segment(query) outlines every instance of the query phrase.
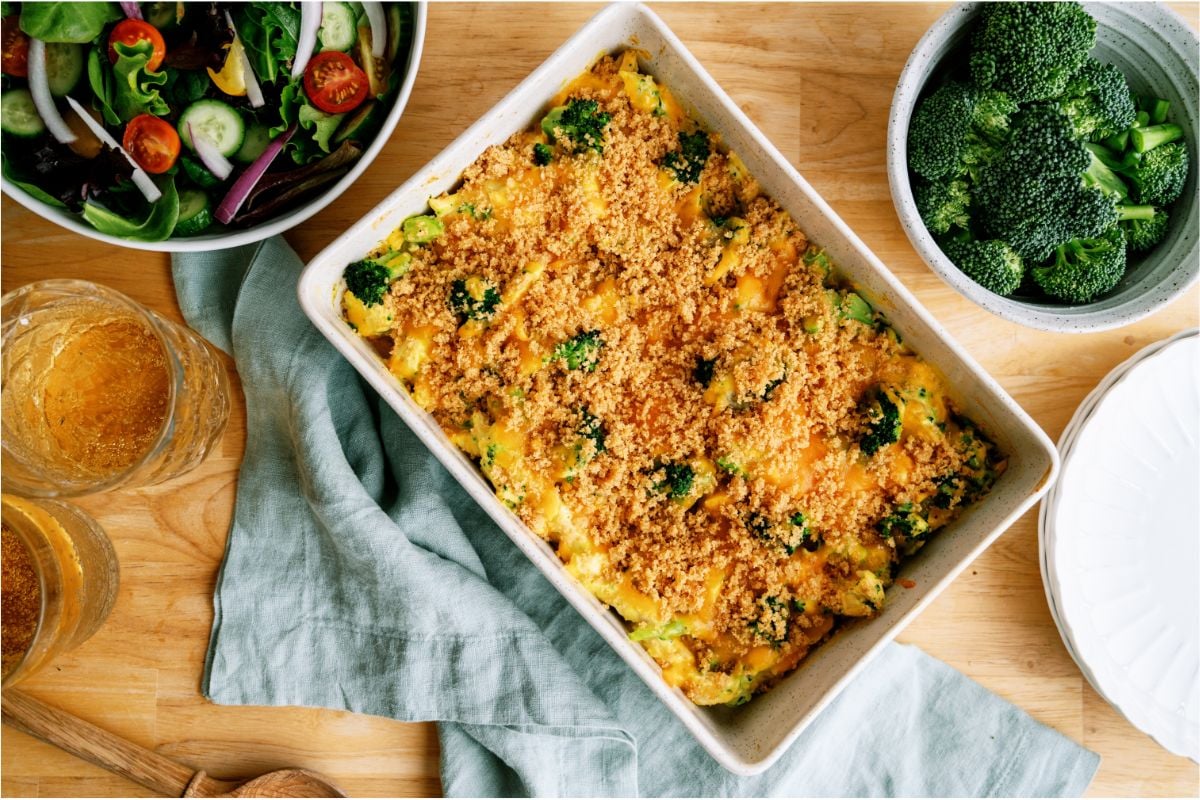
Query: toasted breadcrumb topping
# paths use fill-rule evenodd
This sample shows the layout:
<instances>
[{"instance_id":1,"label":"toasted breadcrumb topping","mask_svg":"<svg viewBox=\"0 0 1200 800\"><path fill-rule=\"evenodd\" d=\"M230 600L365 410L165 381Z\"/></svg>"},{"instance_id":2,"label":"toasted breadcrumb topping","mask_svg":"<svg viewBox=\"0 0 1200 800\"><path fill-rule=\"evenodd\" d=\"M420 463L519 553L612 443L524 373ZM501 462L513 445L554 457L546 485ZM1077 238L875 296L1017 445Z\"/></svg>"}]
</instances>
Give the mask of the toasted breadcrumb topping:
<instances>
[{"instance_id":1,"label":"toasted breadcrumb topping","mask_svg":"<svg viewBox=\"0 0 1200 800\"><path fill-rule=\"evenodd\" d=\"M591 100L608 118L601 141L573 142L564 128L532 129L488 149L464 172L458 189L431 201L444 231L416 247L399 231L380 247L377 260L401 250L412 255L375 311L375 326L346 310L417 399L455 442L476 458L501 497L533 530L553 544L574 575L623 615L671 680L699 703L742 702L793 668L839 617L877 614L898 561L989 486L1002 467L991 444L955 412L941 380L862 300L837 284L822 253L713 135L696 183L680 179L685 134L705 133L628 53L604 58L563 92L557 104ZM896 439L864 450L865 436Z\"/></svg>"}]
</instances>

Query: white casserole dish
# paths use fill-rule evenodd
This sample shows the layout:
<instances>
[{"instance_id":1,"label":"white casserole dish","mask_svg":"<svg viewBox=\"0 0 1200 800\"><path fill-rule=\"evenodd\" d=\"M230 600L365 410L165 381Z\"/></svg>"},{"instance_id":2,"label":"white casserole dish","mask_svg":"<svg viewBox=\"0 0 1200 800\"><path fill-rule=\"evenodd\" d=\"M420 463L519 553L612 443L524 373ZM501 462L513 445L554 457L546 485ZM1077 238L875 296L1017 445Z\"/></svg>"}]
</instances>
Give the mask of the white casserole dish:
<instances>
[{"instance_id":1,"label":"white casserole dish","mask_svg":"<svg viewBox=\"0 0 1200 800\"><path fill-rule=\"evenodd\" d=\"M599 13L479 121L309 263L300 280L298 299L313 323L360 372L511 539L725 768L740 775L756 774L768 768L880 648L889 641L964 568L1043 495L1056 476L1060 462L1053 444L1019 406L961 349L755 127L653 12L638 4L616 4ZM700 708L662 680L658 666L638 644L630 641L622 621L568 575L555 553L497 499L486 479L389 372L377 353L340 318L341 274L347 263L362 258L408 216L426 212L429 197L451 189L480 152L530 125L566 83L588 69L600 55L631 47L644 52L640 66L665 84L692 113L738 153L765 190L788 211L811 240L825 247L840 269L889 318L907 341L946 377L965 414L980 423L1009 456L1009 467L990 494L945 530L903 567L901 577L915 581L915 588L892 587L880 617L847 625L772 690L737 708Z\"/></svg>"}]
</instances>

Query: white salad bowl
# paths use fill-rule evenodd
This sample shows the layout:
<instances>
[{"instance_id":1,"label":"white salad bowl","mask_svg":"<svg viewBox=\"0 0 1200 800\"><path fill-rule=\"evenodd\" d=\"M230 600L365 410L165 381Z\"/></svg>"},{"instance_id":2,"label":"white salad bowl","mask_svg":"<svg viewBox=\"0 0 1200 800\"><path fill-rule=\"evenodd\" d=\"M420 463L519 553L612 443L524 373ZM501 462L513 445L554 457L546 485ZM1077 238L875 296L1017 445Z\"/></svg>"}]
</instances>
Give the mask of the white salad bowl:
<instances>
[{"instance_id":1,"label":"white salad bowl","mask_svg":"<svg viewBox=\"0 0 1200 800\"><path fill-rule=\"evenodd\" d=\"M4 193L29 210L50 221L90 238L133 249L164 252L204 252L235 247L260 241L293 228L321 211L346 191L370 165L382 150L397 125L409 99L416 77L422 53L427 21L427 1L414 3L413 32L403 80L397 91L393 103L374 138L355 164L342 178L300 206L266 222L241 230L232 230L186 237L172 238L161 241L138 241L99 232L68 209L54 208L31 196L6 178L0 178L0 184Z\"/></svg>"},{"instance_id":2,"label":"white salad bowl","mask_svg":"<svg viewBox=\"0 0 1200 800\"><path fill-rule=\"evenodd\" d=\"M298 288L300 304L315 325L379 393L484 510L721 765L740 775L758 774L775 762L803 730L879 651L999 535L1042 496L1058 473L1058 455L1052 443L1020 407L975 363L781 155L656 15L642 5L621 3L605 8L467 131L307 264ZM1009 457L1008 466L991 493L938 535L901 569L909 589L897 584L888 591L887 604L878 618L846 624L773 689L736 708L698 706L662 679L660 668L640 645L630 640L624 622L571 577L552 549L495 497L493 490L474 464L450 442L431 415L417 405L368 343L341 318L342 273L347 264L363 257L407 217L427 212L429 198L452 188L480 152L530 125L566 83L589 68L599 56L628 47L640 51L639 66L670 88L676 98L741 157L763 188L790 213L811 241L825 248L843 274L881 310L909 344L945 375L964 413L981 425Z\"/></svg>"},{"instance_id":3,"label":"white salad bowl","mask_svg":"<svg viewBox=\"0 0 1200 800\"><path fill-rule=\"evenodd\" d=\"M1195 30L1173 11L1157 3L1083 3L1097 23L1097 43L1092 53L1098 60L1118 66L1135 92L1164 98L1171 102L1170 119L1184 128L1184 139L1190 150L1190 169L1182 194L1172 207L1169 231L1165 240L1147 253L1131 259L1125 276L1115 289L1092 303L1073 305L1055 304L1002 296L985 289L959 270L943 253L921 219L914 200L907 162L907 138L910 118L931 79L939 75L947 58L966 43L981 3L959 3L942 15L918 42L900 75L889 117L887 166L892 199L908 239L929 267L950 286L980 306L1002 318L1037 329L1073 333L1105 330L1132 323L1157 311L1191 287L1200 276L1200 203L1197 199L1197 173L1200 156L1196 130L1200 119L1200 48Z\"/></svg>"}]
</instances>

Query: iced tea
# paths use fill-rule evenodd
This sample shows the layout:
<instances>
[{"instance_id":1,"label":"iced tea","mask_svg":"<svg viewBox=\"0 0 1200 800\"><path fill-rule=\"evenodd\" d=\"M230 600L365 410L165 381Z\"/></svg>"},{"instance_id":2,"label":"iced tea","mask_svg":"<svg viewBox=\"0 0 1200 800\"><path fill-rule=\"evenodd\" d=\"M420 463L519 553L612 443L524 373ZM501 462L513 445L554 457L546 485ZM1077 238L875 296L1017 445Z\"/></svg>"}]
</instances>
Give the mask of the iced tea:
<instances>
[{"instance_id":1,"label":"iced tea","mask_svg":"<svg viewBox=\"0 0 1200 800\"><path fill-rule=\"evenodd\" d=\"M3 300L3 466L6 487L21 493L43 496L82 494L122 485L155 483L177 475L198 464L219 438L228 416L228 383L223 369L208 344L188 330L160 318L117 292L81 281L45 281L9 293Z\"/></svg>"}]
</instances>

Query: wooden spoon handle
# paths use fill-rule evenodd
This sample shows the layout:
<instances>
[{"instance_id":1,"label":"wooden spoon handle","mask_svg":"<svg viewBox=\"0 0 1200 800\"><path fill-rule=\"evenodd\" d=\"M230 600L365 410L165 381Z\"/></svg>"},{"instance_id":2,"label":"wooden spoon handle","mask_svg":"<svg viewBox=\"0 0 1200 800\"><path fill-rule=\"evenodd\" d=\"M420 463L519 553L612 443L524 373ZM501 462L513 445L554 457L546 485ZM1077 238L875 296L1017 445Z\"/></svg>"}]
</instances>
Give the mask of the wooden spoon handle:
<instances>
[{"instance_id":1,"label":"wooden spoon handle","mask_svg":"<svg viewBox=\"0 0 1200 800\"><path fill-rule=\"evenodd\" d=\"M116 736L72 715L44 703L16 690L6 689L2 695L2 718L4 723L56 746L74 755L166 796L181 798L192 780L195 770Z\"/></svg>"}]
</instances>

